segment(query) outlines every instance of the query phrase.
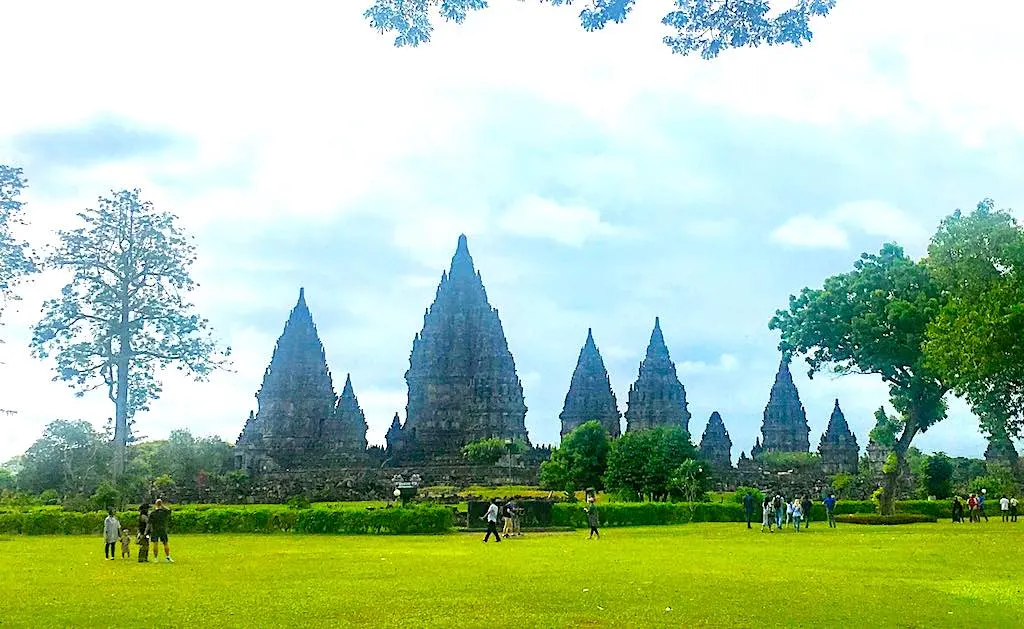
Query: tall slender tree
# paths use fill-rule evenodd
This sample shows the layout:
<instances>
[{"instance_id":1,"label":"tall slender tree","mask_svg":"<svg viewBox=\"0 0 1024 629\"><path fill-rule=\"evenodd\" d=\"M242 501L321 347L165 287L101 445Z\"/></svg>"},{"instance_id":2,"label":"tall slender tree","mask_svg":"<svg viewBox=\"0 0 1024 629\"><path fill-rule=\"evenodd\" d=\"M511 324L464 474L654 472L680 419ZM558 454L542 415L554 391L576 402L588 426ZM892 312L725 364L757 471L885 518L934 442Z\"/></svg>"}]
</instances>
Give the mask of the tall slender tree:
<instances>
[{"instance_id":1,"label":"tall slender tree","mask_svg":"<svg viewBox=\"0 0 1024 629\"><path fill-rule=\"evenodd\" d=\"M862 254L853 271L827 278L820 289L805 288L798 296L791 296L788 309L778 311L768 326L782 333L781 350L806 356L810 377L828 367L838 375L857 373L878 375L889 386L891 402L901 417L893 445L894 464L885 466L885 485L881 505L883 514L893 514L899 473L906 467L906 455L913 438L946 417L945 395L951 388L925 362L924 345L928 328L940 312L942 292L924 264L910 259L898 245L886 244L878 254Z\"/></svg>"},{"instance_id":2,"label":"tall slender tree","mask_svg":"<svg viewBox=\"0 0 1024 629\"><path fill-rule=\"evenodd\" d=\"M676 6L661 19L661 24L669 29L670 34L663 37L663 41L673 53L684 55L699 53L703 59L713 59L726 49L770 45L789 45L800 46L813 39L810 23L814 18L827 16L836 4L835 0L704 0L666 0L666 6ZM431 41L434 13L446 21L462 24L470 12L487 8L487 0L376 0L363 15L379 33L394 32L396 47L415 46ZM625 21L634 8L636 0L591 0L579 14L582 27L589 32L600 30L610 23L620 24ZM573 0L540 0L555 6L571 5Z\"/></svg>"},{"instance_id":3,"label":"tall slender tree","mask_svg":"<svg viewBox=\"0 0 1024 629\"><path fill-rule=\"evenodd\" d=\"M44 303L42 319L33 327L32 352L39 358L55 358L56 380L66 381L80 396L102 387L115 407L113 472L116 480L123 472L131 419L161 395L162 387L157 372L172 365L201 381L216 369L226 368L230 347L222 350L210 331L207 320L194 313L185 296L196 287L189 270L196 257L193 242L176 224L176 215L158 211L135 190L114 192L107 198L99 198L98 207L77 214L83 226L59 233L60 243L47 255L45 266L70 272L72 277L59 296Z\"/></svg>"},{"instance_id":4,"label":"tall slender tree","mask_svg":"<svg viewBox=\"0 0 1024 629\"><path fill-rule=\"evenodd\" d=\"M27 225L23 213L24 205L19 196L27 185L21 169L6 165L0 164L0 318L10 302L19 299L13 289L20 281L37 270L29 249L28 243L15 235L15 227ZM0 407L0 415L8 415L14 412ZM0 344L4 339L0 337Z\"/></svg>"}]
</instances>

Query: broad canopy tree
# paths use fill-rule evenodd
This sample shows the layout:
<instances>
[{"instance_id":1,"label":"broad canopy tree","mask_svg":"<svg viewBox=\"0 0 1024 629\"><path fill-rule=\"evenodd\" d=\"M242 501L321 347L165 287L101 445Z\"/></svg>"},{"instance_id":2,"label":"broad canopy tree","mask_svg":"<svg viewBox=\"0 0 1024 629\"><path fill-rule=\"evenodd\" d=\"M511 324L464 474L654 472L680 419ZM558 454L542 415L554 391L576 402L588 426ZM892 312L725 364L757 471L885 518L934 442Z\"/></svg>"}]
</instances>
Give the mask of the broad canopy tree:
<instances>
[{"instance_id":1,"label":"broad canopy tree","mask_svg":"<svg viewBox=\"0 0 1024 629\"><path fill-rule=\"evenodd\" d=\"M572 493L590 488L600 490L604 488L602 477L606 470L610 446L610 437L599 421L589 421L582 424L565 436L559 447L553 451L549 460L542 463L540 470L540 483L543 488L563 490Z\"/></svg>"},{"instance_id":2,"label":"broad canopy tree","mask_svg":"<svg viewBox=\"0 0 1024 629\"><path fill-rule=\"evenodd\" d=\"M956 212L942 222L930 245L927 260L928 270L947 291L944 306L929 328L924 350L928 364L950 382L955 392L971 404L988 435L1003 431L1019 436L1024 432L1024 325L1024 231L1009 212L996 209L992 199L985 199L970 213Z\"/></svg>"},{"instance_id":3,"label":"broad canopy tree","mask_svg":"<svg viewBox=\"0 0 1024 629\"><path fill-rule=\"evenodd\" d=\"M140 198L140 190L122 190L99 200L97 208L80 211L81 228L58 232L60 242L47 256L44 266L69 272L72 278L57 297L44 303L43 316L33 329L32 350L37 357L56 360L56 380L66 381L80 395L103 387L115 406L113 471L116 479L123 472L130 420L162 393L158 370L173 366L200 381L214 370L226 367L230 348L222 350L213 338L207 321L196 314L185 297L195 286L189 271L196 257L191 239L178 228L174 214L157 211L151 203Z\"/></svg>"},{"instance_id":4,"label":"broad canopy tree","mask_svg":"<svg viewBox=\"0 0 1024 629\"><path fill-rule=\"evenodd\" d=\"M890 388L890 402L902 417L893 446L896 465L886 467L881 507L884 514L893 514L898 475L906 464L906 455L914 437L946 417L945 394L951 389L925 361L924 345L929 327L937 317L942 307L942 292L924 263L911 260L897 244L886 244L878 254L862 254L853 271L827 278L820 289L804 288L798 296L791 296L788 309L778 311L769 324L770 329L781 331L781 351L806 356L810 377L827 368L839 375L855 373L879 375Z\"/></svg>"},{"instance_id":5,"label":"broad canopy tree","mask_svg":"<svg viewBox=\"0 0 1024 629\"><path fill-rule=\"evenodd\" d=\"M681 0L664 1L667 6L676 5L660 22L671 31L662 40L674 53L684 55L699 53L703 59L711 59L728 49L766 45L802 45L814 37L809 25L813 18L826 16L836 6L836 0ZM363 15L379 33L396 32L395 47L416 46L430 41L434 29L432 21L435 13L446 21L462 24L470 12L487 8L488 0L377 0ZM589 32L600 30L610 23L622 24L634 9L637 0L590 0L579 14L582 27ZM571 5L573 0L539 0L557 7Z\"/></svg>"},{"instance_id":6,"label":"broad canopy tree","mask_svg":"<svg viewBox=\"0 0 1024 629\"><path fill-rule=\"evenodd\" d=\"M7 303L15 299L14 288L20 280L37 270L31 256L28 243L18 238L14 232L14 227L25 225L24 204L19 198L27 183L20 168L0 164L0 315L2 315Z\"/></svg>"}]
</instances>

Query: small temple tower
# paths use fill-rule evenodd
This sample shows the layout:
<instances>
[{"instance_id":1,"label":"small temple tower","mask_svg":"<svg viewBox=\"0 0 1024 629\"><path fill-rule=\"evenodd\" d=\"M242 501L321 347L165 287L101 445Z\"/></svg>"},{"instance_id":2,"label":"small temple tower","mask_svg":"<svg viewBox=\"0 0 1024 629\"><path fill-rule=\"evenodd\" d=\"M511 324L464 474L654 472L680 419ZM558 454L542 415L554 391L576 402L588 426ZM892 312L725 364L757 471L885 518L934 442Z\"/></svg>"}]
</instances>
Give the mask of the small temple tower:
<instances>
[{"instance_id":1,"label":"small temple tower","mask_svg":"<svg viewBox=\"0 0 1024 629\"><path fill-rule=\"evenodd\" d=\"M784 354L771 392L769 401L765 409L762 429L763 441L759 444L765 452L809 452L810 445L809 438L810 429L807 422L805 410L801 402L789 368L790 358L789 354Z\"/></svg>"},{"instance_id":2,"label":"small temple tower","mask_svg":"<svg viewBox=\"0 0 1024 629\"><path fill-rule=\"evenodd\" d=\"M402 427L398 413L396 411L392 422L386 434L386 456L393 457L399 454L402 444Z\"/></svg>"},{"instance_id":3,"label":"small temple tower","mask_svg":"<svg viewBox=\"0 0 1024 629\"><path fill-rule=\"evenodd\" d=\"M731 453L732 443L723 421L718 411L714 411L711 415L701 440L699 449L704 459L719 470L725 470L732 468Z\"/></svg>"},{"instance_id":4,"label":"small temple tower","mask_svg":"<svg viewBox=\"0 0 1024 629\"><path fill-rule=\"evenodd\" d=\"M617 407L617 403L604 362L593 338L592 330L588 330L588 335L579 355L560 417L562 438L583 423L595 420L600 422L611 437L619 437L621 414Z\"/></svg>"},{"instance_id":5,"label":"small temple tower","mask_svg":"<svg viewBox=\"0 0 1024 629\"><path fill-rule=\"evenodd\" d=\"M644 360L640 364L638 378L629 391L626 415L627 431L644 430L659 427L678 427L689 433L689 421L691 417L688 407L685 388L678 379L675 365L671 360L660 325L660 321L657 317Z\"/></svg>"},{"instance_id":6,"label":"small temple tower","mask_svg":"<svg viewBox=\"0 0 1024 629\"><path fill-rule=\"evenodd\" d=\"M366 437L368 426L363 412L360 407L352 386L351 375L347 374L345 384L330 420L324 422L322 435L324 443L332 449L336 454L354 456L364 454L368 446Z\"/></svg>"},{"instance_id":7,"label":"small temple tower","mask_svg":"<svg viewBox=\"0 0 1024 629\"><path fill-rule=\"evenodd\" d=\"M325 447L322 430L324 423L332 417L337 399L321 342L304 296L304 290L300 289L298 300L291 312L274 350L261 387L256 395L258 411L250 416L236 444L236 458L239 466L254 472L271 471L280 468L291 469L316 466Z\"/></svg>"},{"instance_id":8,"label":"small temple tower","mask_svg":"<svg viewBox=\"0 0 1024 629\"><path fill-rule=\"evenodd\" d=\"M409 370L404 374L408 385L408 399L405 424L400 429L401 450L417 458L433 458L447 455L461 460L460 449L469 442L489 437L510 438L529 442L525 424L526 407L523 392L497 311L489 303L481 276L475 269L465 235L460 235L449 273L443 274L433 303L425 314L422 331L414 338Z\"/></svg>"},{"instance_id":9,"label":"small temple tower","mask_svg":"<svg viewBox=\"0 0 1024 629\"><path fill-rule=\"evenodd\" d=\"M850 429L837 399L826 431L821 438L818 450L821 457L823 471L827 476L841 473L856 474L858 470L859 454L859 447L855 436Z\"/></svg>"},{"instance_id":10,"label":"small temple tower","mask_svg":"<svg viewBox=\"0 0 1024 629\"><path fill-rule=\"evenodd\" d=\"M1019 459L1019 455L1005 430L994 430L988 437L988 445L984 454L985 459L987 463L993 463L1005 465L1011 467L1016 467Z\"/></svg>"}]
</instances>

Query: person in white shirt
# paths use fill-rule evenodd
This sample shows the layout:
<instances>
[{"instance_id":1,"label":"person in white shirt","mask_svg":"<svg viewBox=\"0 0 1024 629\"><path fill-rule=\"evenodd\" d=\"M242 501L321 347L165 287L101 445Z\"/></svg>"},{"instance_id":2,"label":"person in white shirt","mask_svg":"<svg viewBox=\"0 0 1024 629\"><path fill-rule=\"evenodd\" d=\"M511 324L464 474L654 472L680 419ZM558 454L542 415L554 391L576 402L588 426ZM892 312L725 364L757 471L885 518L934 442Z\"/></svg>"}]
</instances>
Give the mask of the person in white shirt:
<instances>
[{"instance_id":1,"label":"person in white shirt","mask_svg":"<svg viewBox=\"0 0 1024 629\"><path fill-rule=\"evenodd\" d=\"M1010 501L1007 496L1003 495L999 502L1003 522L1010 522Z\"/></svg>"},{"instance_id":2,"label":"person in white shirt","mask_svg":"<svg viewBox=\"0 0 1024 629\"><path fill-rule=\"evenodd\" d=\"M493 533L497 542L501 542L501 536L497 529L497 523L499 515L499 510L496 498L492 498L491 503L484 518L487 522L487 531L483 541L485 544Z\"/></svg>"}]
</instances>

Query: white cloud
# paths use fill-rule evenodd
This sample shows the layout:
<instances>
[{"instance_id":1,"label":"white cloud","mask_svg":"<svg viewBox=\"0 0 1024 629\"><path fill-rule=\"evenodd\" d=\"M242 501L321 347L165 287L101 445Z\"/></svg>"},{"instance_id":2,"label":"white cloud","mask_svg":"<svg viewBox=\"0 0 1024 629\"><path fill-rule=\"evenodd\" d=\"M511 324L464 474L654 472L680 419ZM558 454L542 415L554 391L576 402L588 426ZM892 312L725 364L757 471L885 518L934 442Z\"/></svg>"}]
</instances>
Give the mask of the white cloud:
<instances>
[{"instance_id":1,"label":"white cloud","mask_svg":"<svg viewBox=\"0 0 1024 629\"><path fill-rule=\"evenodd\" d=\"M848 249L849 243L846 232L839 226L830 220L817 218L804 214L791 218L774 230L770 236L772 240L778 243L790 246L804 248L817 248Z\"/></svg>"},{"instance_id":2,"label":"white cloud","mask_svg":"<svg viewBox=\"0 0 1024 629\"><path fill-rule=\"evenodd\" d=\"M712 364L702 361L684 361L677 363L677 372L681 374L702 374L712 372L726 372L735 370L739 363L737 357L731 354L725 353L720 355L718 362Z\"/></svg>"},{"instance_id":3,"label":"white cloud","mask_svg":"<svg viewBox=\"0 0 1024 629\"><path fill-rule=\"evenodd\" d=\"M624 231L602 220L599 212L583 206L565 205L534 195L528 195L519 199L499 218L498 223L501 229L508 233L520 236L549 239L567 246L580 247L590 239L620 235Z\"/></svg>"}]
</instances>

